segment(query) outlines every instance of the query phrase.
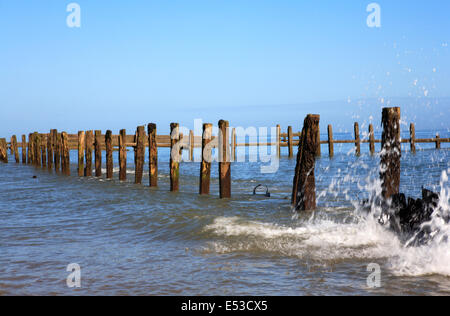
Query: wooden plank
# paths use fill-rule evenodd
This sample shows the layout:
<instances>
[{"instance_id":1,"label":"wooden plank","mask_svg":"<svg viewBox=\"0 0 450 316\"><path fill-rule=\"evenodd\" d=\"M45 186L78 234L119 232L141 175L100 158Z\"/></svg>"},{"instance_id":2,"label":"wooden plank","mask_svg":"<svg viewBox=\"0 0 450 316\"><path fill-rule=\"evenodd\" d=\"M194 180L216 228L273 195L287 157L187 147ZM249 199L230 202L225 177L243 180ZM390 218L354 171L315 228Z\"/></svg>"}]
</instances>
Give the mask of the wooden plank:
<instances>
[{"instance_id":1,"label":"wooden plank","mask_svg":"<svg viewBox=\"0 0 450 316\"><path fill-rule=\"evenodd\" d=\"M85 156L86 159L85 176L90 177L92 176L92 155L93 151L94 137L93 132L94 131L90 130L85 132L85 141L86 145Z\"/></svg>"},{"instance_id":2,"label":"wooden plank","mask_svg":"<svg viewBox=\"0 0 450 316\"><path fill-rule=\"evenodd\" d=\"M211 142L212 130L212 124L206 122L203 126L203 130L202 137L203 138L202 145L202 150L201 155L202 159L201 164L200 171L199 194L205 195L210 193L210 177L211 169L212 153L211 146L207 146Z\"/></svg>"},{"instance_id":3,"label":"wooden plank","mask_svg":"<svg viewBox=\"0 0 450 316\"><path fill-rule=\"evenodd\" d=\"M150 187L157 187L158 183L158 161L157 138L157 125L151 122L148 126L148 134L149 168L149 183Z\"/></svg>"},{"instance_id":4,"label":"wooden plank","mask_svg":"<svg viewBox=\"0 0 450 316\"><path fill-rule=\"evenodd\" d=\"M219 132L219 182L220 198L231 198L231 176L230 161L229 138L228 134L229 130L229 121L221 120L218 122Z\"/></svg>"},{"instance_id":5,"label":"wooden plank","mask_svg":"<svg viewBox=\"0 0 450 316\"><path fill-rule=\"evenodd\" d=\"M96 130L95 133L94 147L95 153L95 176L97 177L101 177L102 175L102 154L101 143L102 135L100 130Z\"/></svg>"},{"instance_id":6,"label":"wooden plank","mask_svg":"<svg viewBox=\"0 0 450 316\"><path fill-rule=\"evenodd\" d=\"M84 153L86 148L86 144L85 140L86 136L84 131L79 131L78 134L78 175L79 177L83 177L85 173L84 163L85 159L85 155Z\"/></svg>"},{"instance_id":7,"label":"wooden plank","mask_svg":"<svg viewBox=\"0 0 450 316\"><path fill-rule=\"evenodd\" d=\"M127 130L123 129L120 131L119 142L119 169L120 167L119 174L119 180L122 181L126 181L127 173L127 168L126 170L127 164L127 150L125 144L127 136L125 131Z\"/></svg>"},{"instance_id":8,"label":"wooden plank","mask_svg":"<svg viewBox=\"0 0 450 316\"><path fill-rule=\"evenodd\" d=\"M179 123L170 123L171 139L171 144L170 149L171 147L170 160L170 191L179 191L179 146L177 146L180 139L179 130Z\"/></svg>"},{"instance_id":9,"label":"wooden plank","mask_svg":"<svg viewBox=\"0 0 450 316\"><path fill-rule=\"evenodd\" d=\"M113 177L113 155L112 136L112 131L108 129L105 135L105 140L106 160L106 178L108 179L112 179Z\"/></svg>"},{"instance_id":10,"label":"wooden plank","mask_svg":"<svg viewBox=\"0 0 450 316\"><path fill-rule=\"evenodd\" d=\"M136 132L136 136L135 159L135 184L142 184L143 172L145 157L145 144L144 146L145 140L145 126L138 126Z\"/></svg>"},{"instance_id":11,"label":"wooden plank","mask_svg":"<svg viewBox=\"0 0 450 316\"><path fill-rule=\"evenodd\" d=\"M329 126L328 124L328 140L329 154L330 158L334 157L334 148L333 135L333 131L331 123Z\"/></svg>"}]
</instances>

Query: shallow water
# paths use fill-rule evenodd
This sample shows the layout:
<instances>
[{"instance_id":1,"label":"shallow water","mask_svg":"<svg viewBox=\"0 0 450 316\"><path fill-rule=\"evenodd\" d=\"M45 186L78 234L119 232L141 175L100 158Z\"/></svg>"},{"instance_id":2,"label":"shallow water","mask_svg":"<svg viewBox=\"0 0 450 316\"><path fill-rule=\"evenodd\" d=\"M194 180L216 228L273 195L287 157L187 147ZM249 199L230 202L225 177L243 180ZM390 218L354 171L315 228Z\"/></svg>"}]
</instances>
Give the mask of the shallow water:
<instances>
[{"instance_id":1,"label":"shallow water","mask_svg":"<svg viewBox=\"0 0 450 316\"><path fill-rule=\"evenodd\" d=\"M68 177L26 165L0 164L0 295L80 295L315 295L450 295L450 247L448 243L415 248L404 248L396 236L356 210L353 202L369 195L377 174L379 158L364 153L359 159L351 153L352 148L343 146L334 159L329 159L323 146L323 157L318 160L316 170L319 209L315 212L302 213L297 216L291 212L289 201L295 160L283 156L276 174L260 174L260 163L232 163L232 199L222 201L218 197L217 164L213 163L211 196L198 196L199 163L181 163L180 193L169 193L168 150L159 150L159 188L148 188L148 177L144 177L144 185L134 185L132 152L129 152L128 181L120 184L116 168L113 181L95 178L77 178L76 173L76 152L71 153L72 176ZM441 182L442 174L450 170L449 149L438 150L422 149L415 155L403 152L401 191L419 198L422 185L435 191L448 190L448 182ZM71 289L66 286L66 266L77 262L81 267L81 289ZM381 287L372 289L367 287L368 266L371 262L381 265ZM272 198L250 195L259 182L268 185Z\"/></svg>"}]
</instances>

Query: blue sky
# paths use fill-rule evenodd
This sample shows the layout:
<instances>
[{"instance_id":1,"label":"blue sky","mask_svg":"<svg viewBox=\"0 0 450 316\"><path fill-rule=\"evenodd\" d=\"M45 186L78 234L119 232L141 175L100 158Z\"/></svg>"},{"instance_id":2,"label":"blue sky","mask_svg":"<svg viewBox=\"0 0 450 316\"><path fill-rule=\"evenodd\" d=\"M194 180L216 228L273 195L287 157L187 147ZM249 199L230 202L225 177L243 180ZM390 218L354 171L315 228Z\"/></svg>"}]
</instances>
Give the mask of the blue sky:
<instances>
[{"instance_id":1,"label":"blue sky","mask_svg":"<svg viewBox=\"0 0 450 316\"><path fill-rule=\"evenodd\" d=\"M156 121L161 133L168 131L170 121L176 121L190 127L196 117L214 123L222 118L230 120L231 125L300 125L307 113L314 112L322 115L322 124L346 126L351 130L353 121L379 120L380 107L388 105L401 105L406 120L418 121L418 129L450 127L450 33L449 0L411 1L377 1L381 7L381 28L368 28L366 6L373 1L204 0L164 1L75 1L81 6L81 28L69 28L66 24L66 6L73 1L14 1L0 0L0 36L2 45L0 52L0 134L4 137L36 130L45 132L52 128L74 132L84 129L111 129L115 132L124 127L131 131L138 125Z\"/></svg>"}]
</instances>

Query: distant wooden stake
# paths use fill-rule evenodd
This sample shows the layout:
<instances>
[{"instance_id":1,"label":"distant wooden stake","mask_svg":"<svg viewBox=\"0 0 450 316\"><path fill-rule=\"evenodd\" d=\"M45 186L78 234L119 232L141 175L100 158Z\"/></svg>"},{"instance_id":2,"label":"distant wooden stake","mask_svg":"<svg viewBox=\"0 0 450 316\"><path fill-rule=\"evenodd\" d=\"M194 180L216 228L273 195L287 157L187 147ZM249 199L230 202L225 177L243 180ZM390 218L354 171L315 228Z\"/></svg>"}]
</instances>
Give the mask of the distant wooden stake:
<instances>
[{"instance_id":1,"label":"distant wooden stake","mask_svg":"<svg viewBox=\"0 0 450 316\"><path fill-rule=\"evenodd\" d=\"M218 122L219 134L219 182L220 198L231 198L231 178L230 161L229 138L229 121L221 120Z\"/></svg>"},{"instance_id":2,"label":"distant wooden stake","mask_svg":"<svg viewBox=\"0 0 450 316\"><path fill-rule=\"evenodd\" d=\"M136 137L135 158L135 184L141 184L142 182L143 175L143 171L145 156L145 126L140 126L138 127L137 128Z\"/></svg>"},{"instance_id":3,"label":"distant wooden stake","mask_svg":"<svg viewBox=\"0 0 450 316\"><path fill-rule=\"evenodd\" d=\"M26 147L27 149L26 135L22 135L22 164L26 164L27 162L27 151Z\"/></svg>"},{"instance_id":4,"label":"distant wooden stake","mask_svg":"<svg viewBox=\"0 0 450 316\"><path fill-rule=\"evenodd\" d=\"M310 115L305 118L297 155L297 161L293 183L292 197L291 198L292 205L297 211L310 210L314 210L316 206L315 179L315 161L317 150L317 131L320 120L320 115Z\"/></svg>"},{"instance_id":5,"label":"distant wooden stake","mask_svg":"<svg viewBox=\"0 0 450 316\"><path fill-rule=\"evenodd\" d=\"M15 162L18 163L20 163L20 160L18 148L17 137L14 135L11 140L11 145L13 149L13 153L15 158Z\"/></svg>"},{"instance_id":6,"label":"distant wooden stake","mask_svg":"<svg viewBox=\"0 0 450 316\"><path fill-rule=\"evenodd\" d=\"M210 194L210 181L211 165L212 151L210 146L206 146L211 142L212 134L212 124L207 123L203 124L202 143L202 147L201 156L202 158L200 171L200 175L199 194L203 195L204 194Z\"/></svg>"},{"instance_id":7,"label":"distant wooden stake","mask_svg":"<svg viewBox=\"0 0 450 316\"><path fill-rule=\"evenodd\" d=\"M102 157L101 138L101 131L96 129L95 134L94 148L95 150L95 176L97 177L101 177L102 175Z\"/></svg>"},{"instance_id":8,"label":"distant wooden stake","mask_svg":"<svg viewBox=\"0 0 450 316\"><path fill-rule=\"evenodd\" d=\"M85 132L85 137L86 149L85 153L86 163L85 172L85 176L90 177L92 176L92 158L94 139L93 132L94 131L90 130Z\"/></svg>"},{"instance_id":9,"label":"distant wooden stake","mask_svg":"<svg viewBox=\"0 0 450 316\"><path fill-rule=\"evenodd\" d=\"M329 154L330 158L334 157L334 147L333 132L332 125L328 125L328 140Z\"/></svg>"},{"instance_id":10,"label":"distant wooden stake","mask_svg":"<svg viewBox=\"0 0 450 316\"><path fill-rule=\"evenodd\" d=\"M317 149L316 156L319 157L321 156L321 144L320 127L320 123L317 129L317 139L316 137Z\"/></svg>"},{"instance_id":11,"label":"distant wooden stake","mask_svg":"<svg viewBox=\"0 0 450 316\"><path fill-rule=\"evenodd\" d=\"M280 158L281 156L281 129L280 125L278 125L276 126L276 130L277 136L276 134L277 144L276 142L277 157Z\"/></svg>"},{"instance_id":12,"label":"distant wooden stake","mask_svg":"<svg viewBox=\"0 0 450 316\"><path fill-rule=\"evenodd\" d=\"M31 133L28 136L27 153L27 164L32 164L33 162L33 151L32 149L33 137Z\"/></svg>"},{"instance_id":13,"label":"distant wooden stake","mask_svg":"<svg viewBox=\"0 0 450 316\"><path fill-rule=\"evenodd\" d=\"M436 143L436 149L441 149L440 135L438 134L436 134L436 140L435 145Z\"/></svg>"},{"instance_id":14,"label":"distant wooden stake","mask_svg":"<svg viewBox=\"0 0 450 316\"><path fill-rule=\"evenodd\" d=\"M127 173L127 157L126 136L126 131L127 130L124 129L120 130L119 141L119 180L122 181L126 181Z\"/></svg>"},{"instance_id":15,"label":"distant wooden stake","mask_svg":"<svg viewBox=\"0 0 450 316\"><path fill-rule=\"evenodd\" d=\"M112 132L111 130L107 130L105 136L106 157L106 178L108 179L112 179L113 177L113 155L112 136Z\"/></svg>"},{"instance_id":16,"label":"distant wooden stake","mask_svg":"<svg viewBox=\"0 0 450 316\"><path fill-rule=\"evenodd\" d=\"M35 164L36 167L40 167L42 166L41 145L41 135L36 132L34 138L35 142L34 143Z\"/></svg>"},{"instance_id":17,"label":"distant wooden stake","mask_svg":"<svg viewBox=\"0 0 450 316\"><path fill-rule=\"evenodd\" d=\"M235 128L232 129L231 140L231 158L234 163L237 159L236 151L237 139L236 130Z\"/></svg>"},{"instance_id":18,"label":"distant wooden stake","mask_svg":"<svg viewBox=\"0 0 450 316\"><path fill-rule=\"evenodd\" d=\"M411 123L410 126L410 148L411 152L415 154L416 152L416 145L415 136L416 138L415 131L415 127L414 123Z\"/></svg>"},{"instance_id":19,"label":"distant wooden stake","mask_svg":"<svg viewBox=\"0 0 450 316\"><path fill-rule=\"evenodd\" d=\"M47 156L48 160L47 162L47 166L49 170L52 170L53 166L53 162L54 158L53 153L53 146L52 139L53 135L51 130L47 138Z\"/></svg>"},{"instance_id":20,"label":"distant wooden stake","mask_svg":"<svg viewBox=\"0 0 450 316\"><path fill-rule=\"evenodd\" d=\"M85 157L84 153L86 148L85 136L85 132L83 131L79 131L78 134L78 176L83 178L85 170L84 169L84 163Z\"/></svg>"},{"instance_id":21,"label":"distant wooden stake","mask_svg":"<svg viewBox=\"0 0 450 316\"><path fill-rule=\"evenodd\" d=\"M374 129L373 124L370 124L369 127L369 145L370 153L372 156L375 152L375 142Z\"/></svg>"},{"instance_id":22,"label":"distant wooden stake","mask_svg":"<svg viewBox=\"0 0 450 316\"><path fill-rule=\"evenodd\" d=\"M8 156L7 147L7 143L5 138L1 138L0 141L0 162L7 163L8 163Z\"/></svg>"},{"instance_id":23,"label":"distant wooden stake","mask_svg":"<svg viewBox=\"0 0 450 316\"><path fill-rule=\"evenodd\" d=\"M293 158L293 135L292 126L288 126L288 146L289 158Z\"/></svg>"},{"instance_id":24,"label":"distant wooden stake","mask_svg":"<svg viewBox=\"0 0 450 316\"><path fill-rule=\"evenodd\" d=\"M189 153L190 161L193 162L194 160L194 150L195 144L194 133L191 129L190 131L189 136Z\"/></svg>"},{"instance_id":25,"label":"distant wooden stake","mask_svg":"<svg viewBox=\"0 0 450 316\"><path fill-rule=\"evenodd\" d=\"M68 135L66 132L62 132L61 135L62 158L62 165L63 169L62 171L64 175L70 176L70 157L69 144Z\"/></svg>"},{"instance_id":26,"label":"distant wooden stake","mask_svg":"<svg viewBox=\"0 0 450 316\"><path fill-rule=\"evenodd\" d=\"M401 154L400 131L400 116L401 118L400 108L396 107L394 108L383 108L382 113L382 121L383 129L382 140L381 169L380 176L382 183L382 194L385 199L389 198L393 195L399 193L400 179L400 164Z\"/></svg>"},{"instance_id":27,"label":"distant wooden stake","mask_svg":"<svg viewBox=\"0 0 450 316\"><path fill-rule=\"evenodd\" d=\"M361 141L360 136L359 125L356 121L354 124L355 146L356 148L356 155L359 156L361 155Z\"/></svg>"},{"instance_id":28,"label":"distant wooden stake","mask_svg":"<svg viewBox=\"0 0 450 316\"><path fill-rule=\"evenodd\" d=\"M61 170L61 140L60 142L61 137L60 133L57 132L57 130L54 130L53 140L54 152L54 163L55 171L58 172Z\"/></svg>"},{"instance_id":29,"label":"distant wooden stake","mask_svg":"<svg viewBox=\"0 0 450 316\"><path fill-rule=\"evenodd\" d=\"M179 157L180 148L178 143L180 139L179 128L179 123L170 123L171 140L170 165L170 191L179 191L179 161L180 155Z\"/></svg>"},{"instance_id":30,"label":"distant wooden stake","mask_svg":"<svg viewBox=\"0 0 450 316\"><path fill-rule=\"evenodd\" d=\"M156 136L157 129L156 124L152 123L151 123L149 124L148 125L148 134L149 150L148 148L149 154L149 183L150 187L157 187L158 183L158 154Z\"/></svg>"},{"instance_id":31,"label":"distant wooden stake","mask_svg":"<svg viewBox=\"0 0 450 316\"><path fill-rule=\"evenodd\" d=\"M47 136L45 135L41 135L41 150L42 162L42 166L43 168L47 167Z\"/></svg>"}]
</instances>

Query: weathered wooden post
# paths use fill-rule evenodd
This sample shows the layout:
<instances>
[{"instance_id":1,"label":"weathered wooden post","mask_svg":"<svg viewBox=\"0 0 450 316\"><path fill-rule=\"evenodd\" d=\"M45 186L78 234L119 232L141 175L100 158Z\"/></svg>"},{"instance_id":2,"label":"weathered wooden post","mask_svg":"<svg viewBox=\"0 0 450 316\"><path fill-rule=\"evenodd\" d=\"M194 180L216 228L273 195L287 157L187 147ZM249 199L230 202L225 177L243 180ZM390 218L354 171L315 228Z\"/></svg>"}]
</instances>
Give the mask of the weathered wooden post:
<instances>
[{"instance_id":1,"label":"weathered wooden post","mask_svg":"<svg viewBox=\"0 0 450 316\"><path fill-rule=\"evenodd\" d=\"M180 139L179 128L179 123L171 123L170 126L171 145L170 149L170 191L179 191L179 160L180 150L179 143Z\"/></svg>"},{"instance_id":2,"label":"weathered wooden post","mask_svg":"<svg viewBox=\"0 0 450 316\"><path fill-rule=\"evenodd\" d=\"M280 125L277 125L276 128L277 133L276 137L277 141L276 147L277 153L277 157L280 158L281 156L281 129Z\"/></svg>"},{"instance_id":3,"label":"weathered wooden post","mask_svg":"<svg viewBox=\"0 0 450 316\"><path fill-rule=\"evenodd\" d=\"M315 179L315 161L317 150L317 131L320 120L320 116L309 114L306 118L305 117L301 140L299 144L297 156L297 161L293 183L293 188L291 202L296 211L305 210L314 210L316 206Z\"/></svg>"},{"instance_id":4,"label":"weathered wooden post","mask_svg":"<svg viewBox=\"0 0 450 316\"><path fill-rule=\"evenodd\" d=\"M22 164L26 164L27 162L27 151L26 147L27 149L26 135L22 135Z\"/></svg>"},{"instance_id":5,"label":"weathered wooden post","mask_svg":"<svg viewBox=\"0 0 450 316\"><path fill-rule=\"evenodd\" d=\"M361 155L361 142L360 135L359 126L358 122L355 122L354 125L355 144L356 150L356 155L359 156Z\"/></svg>"},{"instance_id":6,"label":"weathered wooden post","mask_svg":"<svg viewBox=\"0 0 450 316\"><path fill-rule=\"evenodd\" d=\"M135 184L141 184L142 182L145 157L145 126L139 126L137 127L136 136L135 159Z\"/></svg>"},{"instance_id":7,"label":"weathered wooden post","mask_svg":"<svg viewBox=\"0 0 450 316\"><path fill-rule=\"evenodd\" d=\"M204 125L203 123L202 144L201 156L202 158L200 172L199 194L203 195L204 194L209 194L210 190L210 175L211 171L212 151L210 146L206 146L211 142L212 134L212 124L206 123Z\"/></svg>"},{"instance_id":8,"label":"weathered wooden post","mask_svg":"<svg viewBox=\"0 0 450 316\"><path fill-rule=\"evenodd\" d=\"M113 177L113 153L112 136L112 132L111 130L107 130L105 135L105 139L106 159L106 178L108 179L112 179Z\"/></svg>"},{"instance_id":9,"label":"weathered wooden post","mask_svg":"<svg viewBox=\"0 0 450 316\"><path fill-rule=\"evenodd\" d=\"M401 115L399 106L394 108L383 108L382 113L382 123L383 127L381 159L381 167L380 176L382 183L382 194L385 199L389 198L393 195L399 193L400 179L400 164L401 154L400 131L400 117Z\"/></svg>"},{"instance_id":10,"label":"weathered wooden post","mask_svg":"<svg viewBox=\"0 0 450 316\"><path fill-rule=\"evenodd\" d=\"M61 136L55 128L53 136L54 160L54 163L55 171L58 172L61 170Z\"/></svg>"},{"instance_id":11,"label":"weathered wooden post","mask_svg":"<svg viewBox=\"0 0 450 316\"><path fill-rule=\"evenodd\" d=\"M85 172L85 176L89 177L92 176L92 156L94 140L94 135L92 130L90 130L85 132L85 140L86 146L85 155L86 163Z\"/></svg>"},{"instance_id":12,"label":"weathered wooden post","mask_svg":"<svg viewBox=\"0 0 450 316\"><path fill-rule=\"evenodd\" d=\"M0 162L7 163L8 163L8 156L7 147L7 143L5 138L1 138L0 141Z\"/></svg>"},{"instance_id":13,"label":"weathered wooden post","mask_svg":"<svg viewBox=\"0 0 450 316\"><path fill-rule=\"evenodd\" d=\"M43 168L47 167L47 136L44 134L42 134L41 137L41 150L42 162L42 166Z\"/></svg>"},{"instance_id":14,"label":"weathered wooden post","mask_svg":"<svg viewBox=\"0 0 450 316\"><path fill-rule=\"evenodd\" d=\"M193 162L194 160L194 148L195 144L194 133L191 129L190 131L189 136L189 153L190 161Z\"/></svg>"},{"instance_id":15,"label":"weathered wooden post","mask_svg":"<svg viewBox=\"0 0 450 316\"><path fill-rule=\"evenodd\" d=\"M33 134L30 133L28 136L27 154L27 164L32 164L33 162Z\"/></svg>"},{"instance_id":16,"label":"weathered wooden post","mask_svg":"<svg viewBox=\"0 0 450 316\"><path fill-rule=\"evenodd\" d=\"M62 132L61 135L61 139L62 157L61 162L62 160L61 166L62 164L62 171L64 175L70 176L70 155L69 144L68 135L66 132Z\"/></svg>"},{"instance_id":17,"label":"weathered wooden post","mask_svg":"<svg viewBox=\"0 0 450 316\"><path fill-rule=\"evenodd\" d=\"M289 158L292 158L293 156L293 137L292 126L288 126L288 132L287 130L288 138L288 148Z\"/></svg>"},{"instance_id":18,"label":"weathered wooden post","mask_svg":"<svg viewBox=\"0 0 450 316\"><path fill-rule=\"evenodd\" d=\"M219 140L218 144L219 148L219 182L220 198L231 198L231 173L230 166L229 133L229 122L221 119L218 123L219 131Z\"/></svg>"},{"instance_id":19,"label":"weathered wooden post","mask_svg":"<svg viewBox=\"0 0 450 316\"><path fill-rule=\"evenodd\" d=\"M150 187L157 187L158 179L158 157L157 142L156 137L157 129L156 124L152 123L148 124L148 131L149 153L149 183Z\"/></svg>"},{"instance_id":20,"label":"weathered wooden post","mask_svg":"<svg viewBox=\"0 0 450 316\"><path fill-rule=\"evenodd\" d=\"M329 154L330 158L334 157L334 148L333 135L332 124L328 125L328 140Z\"/></svg>"},{"instance_id":21,"label":"weathered wooden post","mask_svg":"<svg viewBox=\"0 0 450 316\"><path fill-rule=\"evenodd\" d=\"M85 172L84 167L84 162L85 158L84 154L86 146L85 139L85 132L83 131L79 131L78 134L78 175L79 177L83 177Z\"/></svg>"},{"instance_id":22,"label":"weathered wooden post","mask_svg":"<svg viewBox=\"0 0 450 316\"><path fill-rule=\"evenodd\" d=\"M317 146L316 156L319 157L321 156L321 144L320 127L320 123L317 129L317 134L316 138ZM299 139L299 141L301 137L300 135Z\"/></svg>"},{"instance_id":23,"label":"weathered wooden post","mask_svg":"<svg viewBox=\"0 0 450 316\"><path fill-rule=\"evenodd\" d=\"M101 131L96 129L95 134L94 148L95 152L95 176L97 177L101 177L102 175L102 156L101 137Z\"/></svg>"},{"instance_id":24,"label":"weathered wooden post","mask_svg":"<svg viewBox=\"0 0 450 316\"><path fill-rule=\"evenodd\" d=\"M11 148L12 148L16 163L20 163L19 153L18 150L18 146L17 139L16 135L13 135L11 139Z\"/></svg>"},{"instance_id":25,"label":"weathered wooden post","mask_svg":"<svg viewBox=\"0 0 450 316\"><path fill-rule=\"evenodd\" d=\"M416 153L416 147L415 142L416 144L415 137L416 139L415 127L414 123L411 123L410 126L410 149L412 153Z\"/></svg>"},{"instance_id":26,"label":"weathered wooden post","mask_svg":"<svg viewBox=\"0 0 450 316\"><path fill-rule=\"evenodd\" d=\"M127 130L124 129L120 130L119 141L119 180L122 181L126 181L127 173L127 157L126 136L126 131Z\"/></svg>"},{"instance_id":27,"label":"weathered wooden post","mask_svg":"<svg viewBox=\"0 0 450 316\"><path fill-rule=\"evenodd\" d=\"M35 157L34 161L34 165L38 167L41 167L42 162L41 157L41 135L36 132L34 134L34 157Z\"/></svg>"},{"instance_id":28,"label":"weathered wooden post","mask_svg":"<svg viewBox=\"0 0 450 316\"><path fill-rule=\"evenodd\" d=\"M53 166L53 158L54 160L53 152L53 148L52 139L53 135L51 130L47 138L47 158L48 156L47 166L49 170L52 170Z\"/></svg>"},{"instance_id":29,"label":"weathered wooden post","mask_svg":"<svg viewBox=\"0 0 450 316\"><path fill-rule=\"evenodd\" d=\"M436 140L435 145L436 143L436 149L441 149L440 135L438 134L436 134Z\"/></svg>"},{"instance_id":30,"label":"weathered wooden post","mask_svg":"<svg viewBox=\"0 0 450 316\"><path fill-rule=\"evenodd\" d=\"M375 152L375 142L374 129L373 124L370 124L369 127L369 145L370 153L372 156Z\"/></svg>"}]
</instances>

